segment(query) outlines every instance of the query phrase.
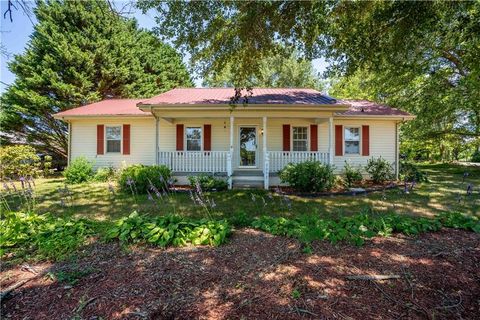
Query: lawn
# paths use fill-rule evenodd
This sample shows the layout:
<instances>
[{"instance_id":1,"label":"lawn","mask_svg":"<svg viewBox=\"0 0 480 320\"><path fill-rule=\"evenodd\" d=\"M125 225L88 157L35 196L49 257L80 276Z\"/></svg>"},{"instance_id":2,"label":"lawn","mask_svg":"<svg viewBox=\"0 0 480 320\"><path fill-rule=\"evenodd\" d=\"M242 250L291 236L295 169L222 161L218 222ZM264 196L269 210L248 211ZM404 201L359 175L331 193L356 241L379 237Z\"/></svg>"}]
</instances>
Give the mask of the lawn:
<instances>
[{"instance_id":1,"label":"lawn","mask_svg":"<svg viewBox=\"0 0 480 320\"><path fill-rule=\"evenodd\" d=\"M391 211L403 214L423 216L432 216L443 211L459 211L469 215L478 215L480 207L480 195L478 189L480 182L480 167L469 167L441 164L434 165L422 165L421 169L428 174L429 182L416 185L413 190L406 194L402 188L354 196L324 196L315 198L294 196L282 196L258 190L237 190L207 193L207 197L216 204L210 213L217 218L228 218L240 213L251 216L268 215L289 217L299 215L316 215L336 218L369 210L381 213ZM202 217L206 214L204 208L192 201L188 192L181 192L153 201L149 200L146 195L139 195L119 192L114 183L110 183L114 190L106 183L93 182L74 185L66 185L62 177L36 180L35 192L37 213L49 212L62 217L82 217L100 220L109 220L125 216L136 210L140 212L155 215L174 213L185 216ZM21 209L22 203L19 199L9 199L10 209ZM470 183L474 188L473 195L467 196L467 187Z\"/></svg>"}]
</instances>

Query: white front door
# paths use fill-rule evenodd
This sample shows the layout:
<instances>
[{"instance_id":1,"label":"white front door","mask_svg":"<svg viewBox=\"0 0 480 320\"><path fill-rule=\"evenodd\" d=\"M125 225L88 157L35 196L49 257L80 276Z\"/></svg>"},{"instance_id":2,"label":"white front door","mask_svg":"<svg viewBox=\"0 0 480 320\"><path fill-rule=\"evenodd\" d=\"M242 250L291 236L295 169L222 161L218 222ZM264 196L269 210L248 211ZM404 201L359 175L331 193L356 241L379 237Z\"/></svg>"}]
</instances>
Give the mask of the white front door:
<instances>
[{"instance_id":1,"label":"white front door","mask_svg":"<svg viewBox=\"0 0 480 320\"><path fill-rule=\"evenodd\" d=\"M257 161L257 133L256 127L252 126L241 126L239 130L239 151L240 155L239 157L240 161L239 166L242 167L257 167L256 159Z\"/></svg>"}]
</instances>

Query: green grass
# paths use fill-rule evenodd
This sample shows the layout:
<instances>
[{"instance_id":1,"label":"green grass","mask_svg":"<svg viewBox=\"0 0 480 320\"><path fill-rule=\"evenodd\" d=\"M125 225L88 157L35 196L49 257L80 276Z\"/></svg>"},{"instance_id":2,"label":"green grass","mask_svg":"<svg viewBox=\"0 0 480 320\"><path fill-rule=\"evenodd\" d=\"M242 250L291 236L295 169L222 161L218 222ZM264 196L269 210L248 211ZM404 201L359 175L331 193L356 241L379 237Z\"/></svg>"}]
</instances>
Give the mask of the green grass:
<instances>
[{"instance_id":1,"label":"green grass","mask_svg":"<svg viewBox=\"0 0 480 320\"><path fill-rule=\"evenodd\" d=\"M229 218L242 212L244 216L251 217L265 215L289 217L312 214L326 218L350 215L370 209L380 213L394 211L398 213L430 217L444 211L458 211L471 215L478 215L480 208L480 200L478 188L480 184L480 168L466 167L441 164L435 165L422 165L421 169L427 172L430 182L417 185L412 193L406 194L401 190L391 190L367 195L308 198L289 196L287 202L283 197L258 190L237 190L206 194L216 202L216 209L210 214L215 218ZM108 221L129 215L133 210L154 215L175 214L197 218L206 216L203 208L193 204L188 193L177 194L155 205L146 195L134 195L120 192L115 187L115 195L109 191L108 183L93 182L67 186L72 196L70 201L57 189L65 187L65 180L61 178L37 179L35 190L36 203L35 208L38 213L49 213L62 217L88 218L102 221ZM12 210L21 210L21 200L9 197L8 202ZM465 196L468 183L475 187L474 195L468 198ZM464 171L470 172L468 178L463 182ZM66 204L61 204L61 197Z\"/></svg>"}]
</instances>

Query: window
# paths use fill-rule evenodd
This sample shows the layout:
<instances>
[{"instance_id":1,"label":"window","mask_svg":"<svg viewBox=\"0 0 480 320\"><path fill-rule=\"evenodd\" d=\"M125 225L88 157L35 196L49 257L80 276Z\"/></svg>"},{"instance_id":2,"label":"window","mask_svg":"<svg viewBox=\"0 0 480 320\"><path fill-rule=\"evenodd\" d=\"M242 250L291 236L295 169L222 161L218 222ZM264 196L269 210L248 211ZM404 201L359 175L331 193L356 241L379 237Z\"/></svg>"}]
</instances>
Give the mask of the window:
<instances>
[{"instance_id":1,"label":"window","mask_svg":"<svg viewBox=\"0 0 480 320\"><path fill-rule=\"evenodd\" d=\"M293 140L293 145L292 147L293 151L308 151L308 127L293 127L293 137L292 142Z\"/></svg>"},{"instance_id":2,"label":"window","mask_svg":"<svg viewBox=\"0 0 480 320\"><path fill-rule=\"evenodd\" d=\"M117 153L121 152L121 126L114 126L110 127L106 127L106 137L107 149L107 153Z\"/></svg>"},{"instance_id":3,"label":"window","mask_svg":"<svg viewBox=\"0 0 480 320\"><path fill-rule=\"evenodd\" d=\"M360 154L360 130L357 126L356 128L345 128L345 154Z\"/></svg>"},{"instance_id":4,"label":"window","mask_svg":"<svg viewBox=\"0 0 480 320\"><path fill-rule=\"evenodd\" d=\"M186 150L189 151L201 151L202 147L202 131L201 127L187 127L186 130Z\"/></svg>"}]
</instances>

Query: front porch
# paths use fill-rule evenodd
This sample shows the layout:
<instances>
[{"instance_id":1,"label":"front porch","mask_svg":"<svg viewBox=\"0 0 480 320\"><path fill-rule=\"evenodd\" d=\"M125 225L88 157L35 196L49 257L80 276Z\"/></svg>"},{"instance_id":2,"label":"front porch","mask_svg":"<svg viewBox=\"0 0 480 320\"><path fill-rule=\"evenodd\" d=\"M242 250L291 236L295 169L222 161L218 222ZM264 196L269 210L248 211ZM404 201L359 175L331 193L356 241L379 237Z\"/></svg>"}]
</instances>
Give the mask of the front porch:
<instances>
[{"instance_id":1,"label":"front porch","mask_svg":"<svg viewBox=\"0 0 480 320\"><path fill-rule=\"evenodd\" d=\"M270 125L267 116L259 119L241 118L237 119L231 115L228 128L227 121L223 121L223 130L217 125L207 124L200 128L209 128L203 132L198 128L202 135L208 136L211 140L200 147L201 150L185 150L192 147L192 141L187 138L179 144L178 135L186 136L185 131L191 129L190 124L205 123L206 120L176 119L177 131L177 150L163 150L161 142L159 146L156 158L157 163L169 167L176 176L182 177L204 173L226 177L230 187L253 184L268 189L272 183L278 184L278 172L291 163L295 164L307 161L317 161L327 164L333 164L333 118L311 119L273 119ZM296 141L294 131L298 128L303 128L306 133L304 141ZM319 123L328 130L322 131L323 139L319 147L318 130ZM293 148L304 148L308 151L294 151ZM169 118L169 124L174 125L173 120ZM288 126L288 138L284 137ZM284 123L298 123L291 126ZM216 123L211 119L208 123ZM324 132L328 134L328 140L325 136ZM219 149L224 145L224 150ZM202 141L203 137L197 139ZM206 150L206 146L211 150Z\"/></svg>"}]
</instances>

